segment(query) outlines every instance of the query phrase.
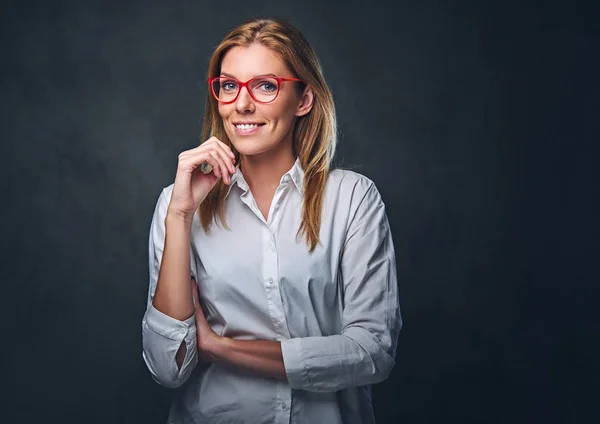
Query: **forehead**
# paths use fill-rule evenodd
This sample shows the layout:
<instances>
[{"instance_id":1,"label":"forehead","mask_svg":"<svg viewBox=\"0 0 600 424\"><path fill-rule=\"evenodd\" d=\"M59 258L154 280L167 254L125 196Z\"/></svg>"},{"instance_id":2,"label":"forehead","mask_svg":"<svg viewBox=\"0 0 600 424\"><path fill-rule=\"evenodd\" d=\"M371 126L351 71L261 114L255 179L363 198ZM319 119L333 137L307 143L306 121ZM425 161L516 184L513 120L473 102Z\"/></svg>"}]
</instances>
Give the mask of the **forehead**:
<instances>
[{"instance_id":1,"label":"forehead","mask_svg":"<svg viewBox=\"0 0 600 424\"><path fill-rule=\"evenodd\" d=\"M237 46L230 49L224 56L221 63L221 73L225 73L235 77L241 80L246 80L258 75L270 74L274 74L278 76L290 76L285 64L275 52L260 44L253 44L247 47Z\"/></svg>"}]
</instances>

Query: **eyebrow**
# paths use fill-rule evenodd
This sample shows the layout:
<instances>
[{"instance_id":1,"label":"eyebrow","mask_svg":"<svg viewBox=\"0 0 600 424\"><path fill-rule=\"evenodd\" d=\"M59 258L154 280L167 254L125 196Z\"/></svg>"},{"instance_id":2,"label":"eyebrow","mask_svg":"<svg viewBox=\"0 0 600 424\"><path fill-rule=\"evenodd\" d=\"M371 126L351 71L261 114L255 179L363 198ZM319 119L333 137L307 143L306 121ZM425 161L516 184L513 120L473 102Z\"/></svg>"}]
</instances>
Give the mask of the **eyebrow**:
<instances>
[{"instance_id":1,"label":"eyebrow","mask_svg":"<svg viewBox=\"0 0 600 424\"><path fill-rule=\"evenodd\" d=\"M272 73L269 73L265 74L255 75L254 78L259 77L271 76L276 77L277 75ZM232 75L225 72L221 72L221 75L224 76L236 79L238 79Z\"/></svg>"}]
</instances>

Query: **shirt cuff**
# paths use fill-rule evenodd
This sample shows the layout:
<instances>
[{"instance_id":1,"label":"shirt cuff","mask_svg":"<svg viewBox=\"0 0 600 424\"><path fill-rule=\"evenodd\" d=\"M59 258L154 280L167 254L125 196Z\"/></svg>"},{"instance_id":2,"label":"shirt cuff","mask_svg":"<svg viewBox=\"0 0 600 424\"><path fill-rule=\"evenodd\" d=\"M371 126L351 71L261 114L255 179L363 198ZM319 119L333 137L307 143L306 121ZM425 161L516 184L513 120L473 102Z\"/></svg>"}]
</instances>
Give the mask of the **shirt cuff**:
<instances>
[{"instance_id":1,"label":"shirt cuff","mask_svg":"<svg viewBox=\"0 0 600 424\"><path fill-rule=\"evenodd\" d=\"M178 320L163 313L154 307L151 302L147 312L146 321L147 327L162 336L175 341L180 341L190 335L195 335L195 317L194 315L183 321ZM194 334L190 334L192 331Z\"/></svg>"},{"instance_id":2,"label":"shirt cuff","mask_svg":"<svg viewBox=\"0 0 600 424\"><path fill-rule=\"evenodd\" d=\"M155 381L168 388L177 388L186 381L197 362L197 351L195 347L196 339L195 315L183 321L178 320L163 313L150 304L147 309L143 322L143 357ZM179 370L176 361L176 354L183 341L187 345L186 356Z\"/></svg>"},{"instance_id":3,"label":"shirt cuff","mask_svg":"<svg viewBox=\"0 0 600 424\"><path fill-rule=\"evenodd\" d=\"M302 347L302 338L294 338L291 339L280 340L283 360L288 382L291 388L302 388L311 384L308 380L308 372Z\"/></svg>"}]
</instances>

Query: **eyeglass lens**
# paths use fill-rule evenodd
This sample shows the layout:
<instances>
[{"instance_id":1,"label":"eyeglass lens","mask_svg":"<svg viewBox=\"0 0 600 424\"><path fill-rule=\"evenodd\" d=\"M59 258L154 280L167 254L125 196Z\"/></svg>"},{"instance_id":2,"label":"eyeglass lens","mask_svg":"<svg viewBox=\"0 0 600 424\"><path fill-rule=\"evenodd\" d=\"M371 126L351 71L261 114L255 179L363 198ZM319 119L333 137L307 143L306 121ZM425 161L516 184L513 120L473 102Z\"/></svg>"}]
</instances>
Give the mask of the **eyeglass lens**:
<instances>
[{"instance_id":1,"label":"eyeglass lens","mask_svg":"<svg viewBox=\"0 0 600 424\"><path fill-rule=\"evenodd\" d=\"M268 102L272 100L276 97L279 90L278 80L268 77L254 79L249 82L249 88L254 98L260 102ZM239 82L233 79L226 77L221 77L213 81L213 91L218 100L225 102L232 101L237 96L240 89Z\"/></svg>"}]
</instances>

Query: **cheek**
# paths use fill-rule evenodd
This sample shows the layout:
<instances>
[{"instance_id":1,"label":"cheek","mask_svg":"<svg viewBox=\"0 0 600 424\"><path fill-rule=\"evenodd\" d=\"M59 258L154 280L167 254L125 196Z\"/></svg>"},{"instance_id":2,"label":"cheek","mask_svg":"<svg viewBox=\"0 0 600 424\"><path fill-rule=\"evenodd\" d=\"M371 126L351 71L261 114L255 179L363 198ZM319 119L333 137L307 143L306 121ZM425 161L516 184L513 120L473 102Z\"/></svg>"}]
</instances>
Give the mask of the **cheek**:
<instances>
[{"instance_id":1,"label":"cheek","mask_svg":"<svg viewBox=\"0 0 600 424\"><path fill-rule=\"evenodd\" d=\"M219 105L218 110L219 115L221 118L222 123L225 130L229 135L231 135L229 125L227 125L227 122L231 115L231 108L230 108L226 105L223 106Z\"/></svg>"},{"instance_id":2,"label":"cheek","mask_svg":"<svg viewBox=\"0 0 600 424\"><path fill-rule=\"evenodd\" d=\"M291 102L287 102L280 104L276 105L267 112L266 113L270 114L264 116L270 116L270 119L274 121L279 121L280 124L284 124L286 125L293 121L294 117L294 112L295 110Z\"/></svg>"},{"instance_id":3,"label":"cheek","mask_svg":"<svg viewBox=\"0 0 600 424\"><path fill-rule=\"evenodd\" d=\"M217 110L219 114L223 119L227 117L228 116L227 111L227 107L219 103L218 106Z\"/></svg>"}]
</instances>

